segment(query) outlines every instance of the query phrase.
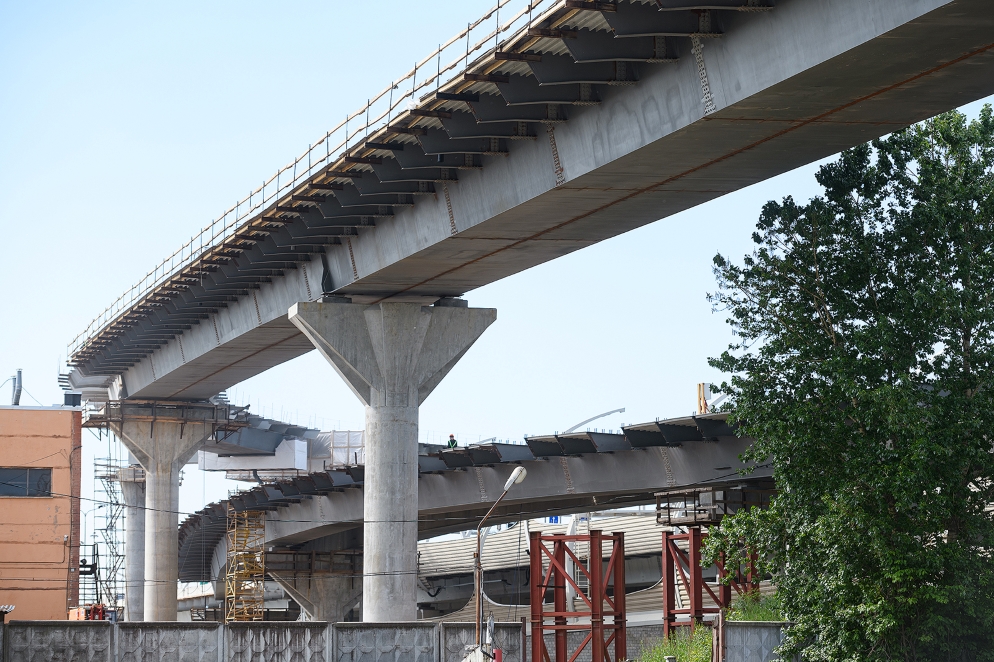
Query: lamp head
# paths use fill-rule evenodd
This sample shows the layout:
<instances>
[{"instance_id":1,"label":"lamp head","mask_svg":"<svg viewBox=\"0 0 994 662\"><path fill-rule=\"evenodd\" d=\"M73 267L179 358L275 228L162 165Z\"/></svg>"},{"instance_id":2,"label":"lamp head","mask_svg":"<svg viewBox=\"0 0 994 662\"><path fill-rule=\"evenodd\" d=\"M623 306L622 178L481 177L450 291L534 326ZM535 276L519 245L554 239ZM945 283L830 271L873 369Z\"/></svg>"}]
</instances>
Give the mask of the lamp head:
<instances>
[{"instance_id":1,"label":"lamp head","mask_svg":"<svg viewBox=\"0 0 994 662\"><path fill-rule=\"evenodd\" d=\"M522 483L528 473L523 466L518 466L513 471L504 485L504 491L508 490L515 484Z\"/></svg>"}]
</instances>

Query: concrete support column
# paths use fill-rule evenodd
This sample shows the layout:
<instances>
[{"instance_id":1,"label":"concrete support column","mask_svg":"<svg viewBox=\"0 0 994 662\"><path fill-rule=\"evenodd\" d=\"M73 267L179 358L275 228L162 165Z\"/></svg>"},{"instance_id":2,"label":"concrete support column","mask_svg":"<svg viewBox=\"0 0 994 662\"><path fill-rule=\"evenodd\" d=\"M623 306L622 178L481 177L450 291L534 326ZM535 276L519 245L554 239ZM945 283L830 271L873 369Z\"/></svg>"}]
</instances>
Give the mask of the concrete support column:
<instances>
[{"instance_id":1,"label":"concrete support column","mask_svg":"<svg viewBox=\"0 0 994 662\"><path fill-rule=\"evenodd\" d=\"M345 303L298 303L289 310L289 319L303 332L343 378L366 407L363 568L363 620L367 622L411 621L416 619L418 479L417 448L419 406L497 316L495 309L471 309L462 301L443 300L431 307L415 303L383 303L372 305Z\"/></svg>"},{"instance_id":2,"label":"concrete support column","mask_svg":"<svg viewBox=\"0 0 994 662\"><path fill-rule=\"evenodd\" d=\"M212 435L218 422L227 420L226 408L203 403L133 402L123 401L115 404L119 411L109 425L145 470L145 511L143 621L176 621L177 615L179 471L206 439Z\"/></svg>"},{"instance_id":3,"label":"concrete support column","mask_svg":"<svg viewBox=\"0 0 994 662\"><path fill-rule=\"evenodd\" d=\"M362 595L361 582L354 586L351 578L315 575L310 575L306 577L298 576L294 573L272 572L267 573L302 609L310 620L334 623L343 621L346 615L356 604Z\"/></svg>"},{"instance_id":4,"label":"concrete support column","mask_svg":"<svg viewBox=\"0 0 994 662\"><path fill-rule=\"evenodd\" d=\"M123 467L119 472L119 481L126 507L125 516L125 619L132 622L144 620L145 506L146 501L145 493L144 470L137 466Z\"/></svg>"}]
</instances>

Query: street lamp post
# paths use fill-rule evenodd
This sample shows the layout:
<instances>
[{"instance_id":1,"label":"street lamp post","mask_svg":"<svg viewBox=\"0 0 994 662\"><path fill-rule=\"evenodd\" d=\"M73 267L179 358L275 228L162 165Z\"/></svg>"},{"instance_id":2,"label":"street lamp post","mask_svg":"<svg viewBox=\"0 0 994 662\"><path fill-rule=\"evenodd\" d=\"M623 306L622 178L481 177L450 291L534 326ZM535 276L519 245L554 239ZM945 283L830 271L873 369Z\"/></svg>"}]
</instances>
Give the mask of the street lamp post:
<instances>
[{"instance_id":1,"label":"street lamp post","mask_svg":"<svg viewBox=\"0 0 994 662\"><path fill-rule=\"evenodd\" d=\"M475 558L475 577L477 602L476 607L476 642L478 651L483 651L483 578L482 555L482 543L481 534L484 524L513 485L521 483L525 479L527 472L523 466L518 466L513 471L505 483L502 493L480 522L477 528L477 546Z\"/></svg>"}]
</instances>

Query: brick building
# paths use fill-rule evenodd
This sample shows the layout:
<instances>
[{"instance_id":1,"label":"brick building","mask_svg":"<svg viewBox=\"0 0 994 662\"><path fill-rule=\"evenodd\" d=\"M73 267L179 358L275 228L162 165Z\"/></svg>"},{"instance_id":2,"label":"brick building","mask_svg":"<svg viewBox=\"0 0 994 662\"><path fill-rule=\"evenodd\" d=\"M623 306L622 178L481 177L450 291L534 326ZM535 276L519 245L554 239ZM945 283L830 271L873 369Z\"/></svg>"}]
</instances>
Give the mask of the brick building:
<instances>
[{"instance_id":1,"label":"brick building","mask_svg":"<svg viewBox=\"0 0 994 662\"><path fill-rule=\"evenodd\" d=\"M0 406L0 604L11 604L16 607L10 618L19 620L66 619L69 607L76 605L78 594L78 575L80 535L81 431L81 411L71 407L50 407Z\"/></svg>"}]
</instances>

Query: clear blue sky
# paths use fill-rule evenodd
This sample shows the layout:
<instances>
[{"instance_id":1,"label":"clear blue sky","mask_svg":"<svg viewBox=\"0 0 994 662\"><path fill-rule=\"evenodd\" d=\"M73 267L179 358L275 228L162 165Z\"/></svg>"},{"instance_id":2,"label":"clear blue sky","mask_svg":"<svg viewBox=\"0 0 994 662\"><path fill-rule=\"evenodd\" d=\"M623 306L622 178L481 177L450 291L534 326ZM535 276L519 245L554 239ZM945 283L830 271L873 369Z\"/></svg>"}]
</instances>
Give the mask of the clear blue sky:
<instances>
[{"instance_id":1,"label":"clear blue sky","mask_svg":"<svg viewBox=\"0 0 994 662\"><path fill-rule=\"evenodd\" d=\"M325 2L18 3L0 0L0 226L4 237L0 277L0 379L23 367L27 391L46 405L62 400L56 380L69 339L147 270L424 55L486 9L493 0ZM716 251L738 257L751 249L749 235L764 201L790 194L802 201L818 193L811 165L469 293L470 304L498 308L498 320L421 407L422 441L438 441L452 432L465 442L491 437L520 440L523 434L559 431L597 413L623 406L628 411L593 424L605 428L692 412L697 382L719 379L706 363L731 341L722 316L712 313L704 295L715 286L710 265ZM229 394L258 411L330 429L363 428L363 408L322 358L313 352L235 387ZM182 493L184 510L222 496L229 485L188 470Z\"/></svg>"}]
</instances>

